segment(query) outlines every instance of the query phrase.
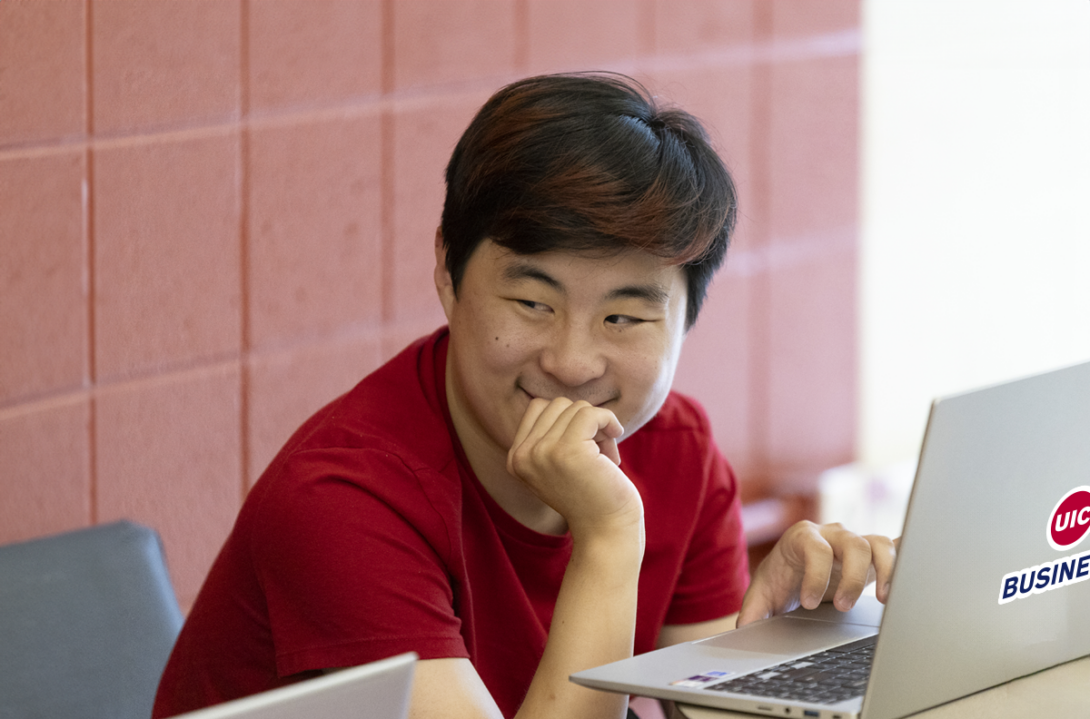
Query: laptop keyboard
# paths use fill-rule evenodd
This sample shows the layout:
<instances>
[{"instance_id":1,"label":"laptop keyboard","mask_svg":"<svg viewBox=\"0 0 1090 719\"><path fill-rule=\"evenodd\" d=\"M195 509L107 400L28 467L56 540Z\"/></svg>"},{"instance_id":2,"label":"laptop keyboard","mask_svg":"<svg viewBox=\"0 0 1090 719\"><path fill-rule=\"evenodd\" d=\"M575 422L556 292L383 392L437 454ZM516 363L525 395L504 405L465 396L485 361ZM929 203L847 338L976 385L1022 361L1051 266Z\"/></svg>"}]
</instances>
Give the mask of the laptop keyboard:
<instances>
[{"instance_id":1,"label":"laptop keyboard","mask_svg":"<svg viewBox=\"0 0 1090 719\"><path fill-rule=\"evenodd\" d=\"M877 634L812 655L793 660L746 675L706 687L710 691L720 691L819 704L833 704L864 694L869 676Z\"/></svg>"}]
</instances>

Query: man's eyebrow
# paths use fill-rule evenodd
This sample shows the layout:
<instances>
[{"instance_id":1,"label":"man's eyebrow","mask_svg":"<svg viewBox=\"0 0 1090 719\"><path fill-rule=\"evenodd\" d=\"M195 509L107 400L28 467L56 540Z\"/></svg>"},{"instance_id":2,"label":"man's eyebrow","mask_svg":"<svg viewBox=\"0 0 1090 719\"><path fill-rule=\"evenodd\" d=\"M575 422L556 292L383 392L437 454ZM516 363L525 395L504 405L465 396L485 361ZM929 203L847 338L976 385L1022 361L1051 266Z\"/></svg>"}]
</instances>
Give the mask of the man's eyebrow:
<instances>
[{"instance_id":1,"label":"man's eyebrow","mask_svg":"<svg viewBox=\"0 0 1090 719\"><path fill-rule=\"evenodd\" d=\"M641 300L656 305L667 305L669 301L669 291L656 284L642 284L638 285L623 286L610 291L607 296L608 300L622 299L629 298Z\"/></svg>"},{"instance_id":2,"label":"man's eyebrow","mask_svg":"<svg viewBox=\"0 0 1090 719\"><path fill-rule=\"evenodd\" d=\"M552 288L560 292L566 292L562 283L539 268L529 263L516 262L509 265L504 269L503 274L504 279L515 281L529 279L540 281L548 285Z\"/></svg>"}]
</instances>

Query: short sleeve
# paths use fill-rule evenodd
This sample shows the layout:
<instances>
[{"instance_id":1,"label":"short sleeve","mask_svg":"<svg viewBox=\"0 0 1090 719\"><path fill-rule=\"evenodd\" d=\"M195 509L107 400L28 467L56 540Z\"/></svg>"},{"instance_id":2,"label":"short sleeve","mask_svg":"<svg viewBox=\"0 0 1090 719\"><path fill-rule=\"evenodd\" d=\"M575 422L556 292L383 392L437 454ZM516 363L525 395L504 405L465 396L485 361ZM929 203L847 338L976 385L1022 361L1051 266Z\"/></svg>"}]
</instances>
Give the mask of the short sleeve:
<instances>
[{"instance_id":1,"label":"short sleeve","mask_svg":"<svg viewBox=\"0 0 1090 719\"><path fill-rule=\"evenodd\" d=\"M423 658L468 657L454 609L445 526L422 492L417 478L396 456L378 450L326 451L303 452L284 465L281 474L262 499L252 537L251 555L266 599L278 674L284 676L308 670L354 665L413 650Z\"/></svg>"}]
</instances>

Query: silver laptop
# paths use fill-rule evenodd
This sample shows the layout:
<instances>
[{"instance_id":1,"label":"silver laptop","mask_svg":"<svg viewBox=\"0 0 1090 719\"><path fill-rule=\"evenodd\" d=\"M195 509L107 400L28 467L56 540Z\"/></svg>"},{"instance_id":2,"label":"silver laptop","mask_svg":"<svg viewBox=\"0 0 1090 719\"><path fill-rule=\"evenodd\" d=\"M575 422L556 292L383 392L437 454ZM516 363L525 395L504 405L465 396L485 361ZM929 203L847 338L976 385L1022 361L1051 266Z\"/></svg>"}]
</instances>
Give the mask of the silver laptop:
<instances>
[{"instance_id":1,"label":"silver laptop","mask_svg":"<svg viewBox=\"0 0 1090 719\"><path fill-rule=\"evenodd\" d=\"M328 719L406 719L408 712L410 691L417 654L407 653L383 660L339 671L320 677L180 715L174 719L309 719L313 717Z\"/></svg>"},{"instance_id":2,"label":"silver laptop","mask_svg":"<svg viewBox=\"0 0 1090 719\"><path fill-rule=\"evenodd\" d=\"M1090 581L1090 480L1090 362L1012 382L941 399L933 403L907 515L888 604L883 608L871 597L843 615L827 604L813 611L800 610L701 641L671 647L572 675L572 680L585 686L764 715L829 719L887 719L902 717L1090 653Z\"/></svg>"}]
</instances>

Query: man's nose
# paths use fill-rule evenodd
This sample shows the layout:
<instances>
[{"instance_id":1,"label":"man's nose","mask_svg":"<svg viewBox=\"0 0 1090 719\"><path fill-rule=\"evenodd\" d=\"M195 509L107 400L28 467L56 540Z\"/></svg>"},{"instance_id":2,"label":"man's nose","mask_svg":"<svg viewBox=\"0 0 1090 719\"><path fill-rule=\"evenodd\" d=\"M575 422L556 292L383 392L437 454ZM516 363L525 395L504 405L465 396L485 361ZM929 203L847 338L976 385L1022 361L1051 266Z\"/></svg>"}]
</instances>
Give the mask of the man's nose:
<instances>
[{"instance_id":1,"label":"man's nose","mask_svg":"<svg viewBox=\"0 0 1090 719\"><path fill-rule=\"evenodd\" d=\"M541 365L543 370L564 386L574 388L579 387L602 376L606 371L607 360L599 339L595 337L592 328L570 327L556 327L541 354Z\"/></svg>"}]
</instances>

